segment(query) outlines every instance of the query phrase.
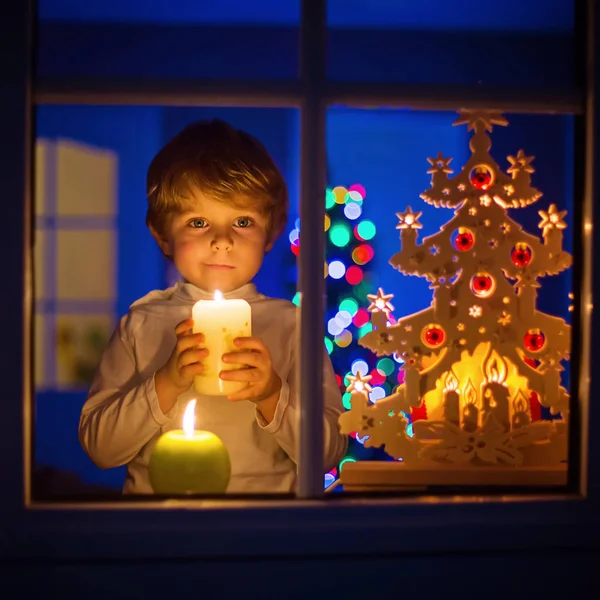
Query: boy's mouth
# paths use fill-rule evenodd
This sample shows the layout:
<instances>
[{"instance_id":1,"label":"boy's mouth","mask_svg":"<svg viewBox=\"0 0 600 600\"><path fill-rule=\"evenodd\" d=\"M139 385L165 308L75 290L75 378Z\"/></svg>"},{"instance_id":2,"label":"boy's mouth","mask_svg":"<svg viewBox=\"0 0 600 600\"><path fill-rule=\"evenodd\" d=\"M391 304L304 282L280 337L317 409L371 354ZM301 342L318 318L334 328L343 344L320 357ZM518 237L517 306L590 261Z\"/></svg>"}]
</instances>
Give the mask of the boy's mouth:
<instances>
[{"instance_id":1,"label":"boy's mouth","mask_svg":"<svg viewBox=\"0 0 600 600\"><path fill-rule=\"evenodd\" d=\"M221 264L207 264L206 266L211 269L216 270L229 270L234 268L233 266Z\"/></svg>"}]
</instances>

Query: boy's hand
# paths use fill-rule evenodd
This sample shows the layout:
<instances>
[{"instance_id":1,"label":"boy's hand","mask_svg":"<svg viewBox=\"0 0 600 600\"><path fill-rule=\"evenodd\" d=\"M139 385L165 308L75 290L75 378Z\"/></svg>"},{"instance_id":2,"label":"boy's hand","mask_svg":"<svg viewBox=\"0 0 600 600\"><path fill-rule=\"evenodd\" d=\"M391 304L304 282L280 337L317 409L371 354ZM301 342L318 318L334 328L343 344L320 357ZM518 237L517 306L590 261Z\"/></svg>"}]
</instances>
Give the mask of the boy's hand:
<instances>
[{"instance_id":1,"label":"boy's hand","mask_svg":"<svg viewBox=\"0 0 600 600\"><path fill-rule=\"evenodd\" d=\"M201 333L193 334L193 319L189 318L179 323L174 330L178 340L172 353L166 364L155 374L155 386L162 412L168 412L175 402L178 395L186 391L191 387L195 375L201 372L203 368L201 361L208 355L208 350L201 347L205 336Z\"/></svg>"},{"instance_id":2,"label":"boy's hand","mask_svg":"<svg viewBox=\"0 0 600 600\"><path fill-rule=\"evenodd\" d=\"M248 364L247 368L232 370L221 371L220 378L224 380L248 382L249 386L243 390L228 396L228 400L233 401L248 400L255 403L266 421L269 422L273 419L282 385L281 380L273 368L270 352L263 342L258 337L242 337L234 340L235 345L241 350L223 355L223 362L228 363Z\"/></svg>"}]
</instances>

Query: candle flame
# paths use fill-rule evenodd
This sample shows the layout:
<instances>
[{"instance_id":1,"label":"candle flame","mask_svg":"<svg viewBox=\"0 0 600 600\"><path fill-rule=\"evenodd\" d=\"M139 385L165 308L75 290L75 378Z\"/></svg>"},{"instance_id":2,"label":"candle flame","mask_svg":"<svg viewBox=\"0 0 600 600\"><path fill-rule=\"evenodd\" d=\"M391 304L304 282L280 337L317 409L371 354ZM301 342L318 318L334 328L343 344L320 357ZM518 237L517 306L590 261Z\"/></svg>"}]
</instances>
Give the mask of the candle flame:
<instances>
[{"instance_id":1,"label":"candle flame","mask_svg":"<svg viewBox=\"0 0 600 600\"><path fill-rule=\"evenodd\" d=\"M529 402L527 397L524 393L523 390L519 389L513 400L513 408L515 412L522 413L528 412L528 408Z\"/></svg>"},{"instance_id":2,"label":"candle flame","mask_svg":"<svg viewBox=\"0 0 600 600\"><path fill-rule=\"evenodd\" d=\"M477 398L477 392L470 378L468 378L467 382L464 388L464 396L466 404L475 405Z\"/></svg>"},{"instance_id":3,"label":"candle flame","mask_svg":"<svg viewBox=\"0 0 600 600\"><path fill-rule=\"evenodd\" d=\"M214 295L214 300L217 301L222 301L223 299L223 295L221 291L217 290L215 290Z\"/></svg>"},{"instance_id":4,"label":"candle flame","mask_svg":"<svg viewBox=\"0 0 600 600\"><path fill-rule=\"evenodd\" d=\"M484 364L484 371L488 382L503 383L507 375L507 364L495 350L492 350Z\"/></svg>"},{"instance_id":5,"label":"candle flame","mask_svg":"<svg viewBox=\"0 0 600 600\"><path fill-rule=\"evenodd\" d=\"M444 391L455 391L458 387L458 379L455 374L452 369L447 372L445 380L445 386Z\"/></svg>"},{"instance_id":6,"label":"candle flame","mask_svg":"<svg viewBox=\"0 0 600 600\"><path fill-rule=\"evenodd\" d=\"M184 432L187 437L192 437L194 433L195 425L195 413L196 399L189 401L185 410L183 418L183 428Z\"/></svg>"}]
</instances>

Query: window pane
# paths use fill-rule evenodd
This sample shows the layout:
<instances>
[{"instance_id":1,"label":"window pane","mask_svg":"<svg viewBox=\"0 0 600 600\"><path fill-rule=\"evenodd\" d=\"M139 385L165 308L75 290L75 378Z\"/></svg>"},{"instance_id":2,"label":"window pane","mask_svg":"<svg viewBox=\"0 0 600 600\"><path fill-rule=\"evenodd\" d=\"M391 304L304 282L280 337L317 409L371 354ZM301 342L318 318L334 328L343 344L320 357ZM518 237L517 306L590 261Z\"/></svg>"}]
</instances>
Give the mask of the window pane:
<instances>
[{"instance_id":1,"label":"window pane","mask_svg":"<svg viewBox=\"0 0 600 600\"><path fill-rule=\"evenodd\" d=\"M576 73L574 66L574 4L571 0L550 4L512 0L464 0L443 3L436 0L408 3L389 0L360 1L330 0L328 6L329 43L328 74L334 80L418 83L520 85L554 87L574 85Z\"/></svg>"},{"instance_id":2,"label":"window pane","mask_svg":"<svg viewBox=\"0 0 600 600\"><path fill-rule=\"evenodd\" d=\"M298 51L299 1L277 2L266 0L250 3L234 0L215 2L189 2L182 0L166 3L140 1L124 2L110 0L100 3L81 3L56 0L40 0L39 5L38 56L38 75L41 79L56 77L89 77L179 79L205 78L210 79L292 79L297 77Z\"/></svg>"},{"instance_id":3,"label":"window pane","mask_svg":"<svg viewBox=\"0 0 600 600\"><path fill-rule=\"evenodd\" d=\"M187 125L201 119L220 118L260 139L288 184L292 207L298 204L298 111L287 109L174 108L125 106L38 106L36 116L36 150L35 319L35 489L37 498L122 493L126 472L125 467L99 469L91 461L78 440L79 418L92 380L119 319L128 312L132 303L154 290L163 290L181 280L181 276L165 258L146 226L146 173L151 160L161 147ZM296 468L269 431L260 429L252 402L229 403L220 397L225 406L213 411L205 401L198 409L196 427L217 433L229 451L232 467L230 493L276 493L292 491ZM294 256L291 260L285 234L265 256L262 266L254 281L258 290L267 296L291 300L295 293ZM155 355L173 343L171 339L149 341L117 357L117 369L127 366L135 355L136 369L144 371L139 352ZM183 411L178 408L171 421L155 427L159 431L181 428ZM292 214L283 229L289 230L293 224ZM162 319L152 316L144 327ZM287 346L278 356L290 357Z\"/></svg>"},{"instance_id":4,"label":"window pane","mask_svg":"<svg viewBox=\"0 0 600 600\"><path fill-rule=\"evenodd\" d=\"M346 410L339 423L351 437L348 454L325 478L331 486L340 477L346 491L404 489L411 485L561 485L566 483L566 424L568 416L572 241L577 225L573 220L573 117L506 114L485 122L465 113L466 123L455 126L457 113L331 109L327 118L328 183L326 224L328 230L327 323L329 346Z\"/></svg>"}]
</instances>

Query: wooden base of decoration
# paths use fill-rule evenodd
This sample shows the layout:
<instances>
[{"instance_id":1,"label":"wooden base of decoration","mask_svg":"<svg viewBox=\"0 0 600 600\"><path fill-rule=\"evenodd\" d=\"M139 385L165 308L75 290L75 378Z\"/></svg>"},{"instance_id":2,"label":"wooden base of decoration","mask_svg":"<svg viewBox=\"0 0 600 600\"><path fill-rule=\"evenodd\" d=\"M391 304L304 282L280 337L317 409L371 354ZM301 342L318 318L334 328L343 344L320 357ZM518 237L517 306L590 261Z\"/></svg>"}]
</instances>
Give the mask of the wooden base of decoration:
<instances>
[{"instance_id":1,"label":"wooden base of decoration","mask_svg":"<svg viewBox=\"0 0 600 600\"><path fill-rule=\"evenodd\" d=\"M419 489L431 486L563 486L567 484L567 464L545 467L486 467L466 467L446 466L442 467L408 466L398 462L384 461L361 461L354 463L345 463L340 479L345 491L403 491Z\"/></svg>"}]
</instances>

